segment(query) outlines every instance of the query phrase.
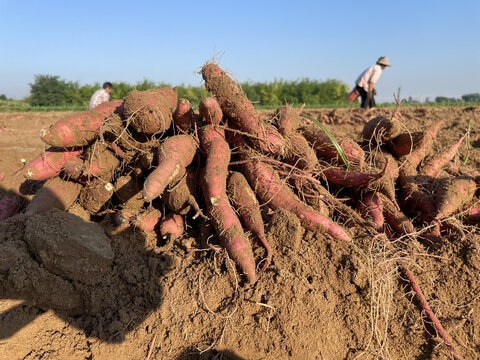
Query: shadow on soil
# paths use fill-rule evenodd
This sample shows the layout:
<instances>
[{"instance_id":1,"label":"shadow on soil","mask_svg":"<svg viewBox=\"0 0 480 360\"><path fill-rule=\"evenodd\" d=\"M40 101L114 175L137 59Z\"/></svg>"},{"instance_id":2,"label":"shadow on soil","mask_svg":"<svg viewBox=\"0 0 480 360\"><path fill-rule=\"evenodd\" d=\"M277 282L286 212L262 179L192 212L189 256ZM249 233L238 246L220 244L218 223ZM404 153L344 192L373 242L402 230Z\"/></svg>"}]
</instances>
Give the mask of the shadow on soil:
<instances>
[{"instance_id":1,"label":"shadow on soil","mask_svg":"<svg viewBox=\"0 0 480 360\"><path fill-rule=\"evenodd\" d=\"M33 321L44 312L51 309L68 323L84 331L87 337L94 337L107 342L118 343L124 341L126 333L136 328L147 316L161 305L164 293L159 281L171 272L175 256L159 247L156 240L127 228L123 230L115 229L110 214L95 218L95 223L83 220L79 217L56 209L31 217L22 214L0 221L0 299L21 299L23 302L0 313L0 339L7 339ZM15 194L0 188L0 199ZM90 231L96 232L95 239L91 240ZM22 199L21 210L28 205Z\"/></svg>"}]
</instances>

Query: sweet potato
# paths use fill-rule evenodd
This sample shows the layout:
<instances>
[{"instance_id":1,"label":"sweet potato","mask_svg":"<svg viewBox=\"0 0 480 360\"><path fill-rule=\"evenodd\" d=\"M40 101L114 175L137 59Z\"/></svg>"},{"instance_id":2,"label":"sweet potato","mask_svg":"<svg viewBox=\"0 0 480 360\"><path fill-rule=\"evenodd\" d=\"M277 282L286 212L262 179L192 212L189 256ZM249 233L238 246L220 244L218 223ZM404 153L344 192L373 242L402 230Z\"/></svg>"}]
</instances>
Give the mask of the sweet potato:
<instances>
[{"instance_id":1,"label":"sweet potato","mask_svg":"<svg viewBox=\"0 0 480 360\"><path fill-rule=\"evenodd\" d=\"M347 241L351 241L351 237L341 226L334 223L331 220L317 212L312 208L299 200L297 196L287 187L282 183L274 169L261 161L249 160L247 154L242 165L244 174L260 200L263 204L267 204L274 209L282 208L293 212L299 219L304 228L314 231L318 230L326 232L334 238Z\"/></svg>"},{"instance_id":2,"label":"sweet potato","mask_svg":"<svg viewBox=\"0 0 480 360\"><path fill-rule=\"evenodd\" d=\"M440 185L436 192L435 203L438 210L434 218L438 220L449 216L454 213L464 205L470 201L471 201L475 193L477 186L474 180L470 177L464 176L465 177L447 178L440 179Z\"/></svg>"},{"instance_id":3,"label":"sweet potato","mask_svg":"<svg viewBox=\"0 0 480 360\"><path fill-rule=\"evenodd\" d=\"M418 147L419 144L424 136L424 132L415 132L411 133L404 133L399 135L387 143L387 147L390 152L394 155L398 157L410 154L414 149Z\"/></svg>"},{"instance_id":4,"label":"sweet potato","mask_svg":"<svg viewBox=\"0 0 480 360\"><path fill-rule=\"evenodd\" d=\"M272 256L272 252L265 235L264 225L258 201L253 191L244 176L238 172L233 172L228 176L227 194L234 208L238 213L242 222L246 228L254 234L263 245L265 248L267 253L266 260L260 271L263 271L267 268L271 261Z\"/></svg>"},{"instance_id":5,"label":"sweet potato","mask_svg":"<svg viewBox=\"0 0 480 360\"><path fill-rule=\"evenodd\" d=\"M364 192L360 201L360 213L364 216L372 221L372 223L376 225L377 230L381 229L384 225L383 205L383 201L381 199L376 193L372 192Z\"/></svg>"},{"instance_id":6,"label":"sweet potato","mask_svg":"<svg viewBox=\"0 0 480 360\"><path fill-rule=\"evenodd\" d=\"M138 209L124 208L120 210L118 210L115 214L114 218L114 222L118 227L120 229L125 229L129 227L129 226L138 214L139 210Z\"/></svg>"},{"instance_id":7,"label":"sweet potato","mask_svg":"<svg viewBox=\"0 0 480 360\"><path fill-rule=\"evenodd\" d=\"M417 168L420 163L425 157L429 155L432 149L434 140L441 126L443 125L444 121L439 121L426 130L423 135L415 149L408 155L404 157L400 158L400 163L404 162L400 169L400 177L405 175L410 176L417 174Z\"/></svg>"},{"instance_id":8,"label":"sweet potato","mask_svg":"<svg viewBox=\"0 0 480 360\"><path fill-rule=\"evenodd\" d=\"M159 234L162 239L167 239L172 240L179 239L183 235L184 229L184 220L182 216L174 213L170 213L161 220L159 227Z\"/></svg>"},{"instance_id":9,"label":"sweet potato","mask_svg":"<svg viewBox=\"0 0 480 360\"><path fill-rule=\"evenodd\" d=\"M160 146L158 153L158 166L146 179L144 183L143 196L144 200L148 202L153 200L158 196L163 193L168 184L178 181L185 173L185 169L192 161L196 152L196 144L191 136L182 134L167 138Z\"/></svg>"},{"instance_id":10,"label":"sweet potato","mask_svg":"<svg viewBox=\"0 0 480 360\"><path fill-rule=\"evenodd\" d=\"M173 115L173 120L175 125L181 129L181 130L186 132L192 128L193 115L194 115L190 102L186 99L180 98L176 109Z\"/></svg>"},{"instance_id":11,"label":"sweet potato","mask_svg":"<svg viewBox=\"0 0 480 360\"><path fill-rule=\"evenodd\" d=\"M400 122L394 118L388 119L382 116L377 116L366 123L364 127L361 135L363 140L366 141L381 145L385 143L399 135L401 131L402 127Z\"/></svg>"},{"instance_id":12,"label":"sweet potato","mask_svg":"<svg viewBox=\"0 0 480 360\"><path fill-rule=\"evenodd\" d=\"M274 122L276 123L278 130L282 136L287 137L297 130L301 123L301 120L299 114L299 110L298 110L287 104L287 105L277 108L274 114Z\"/></svg>"},{"instance_id":13,"label":"sweet potato","mask_svg":"<svg viewBox=\"0 0 480 360\"><path fill-rule=\"evenodd\" d=\"M63 173L67 179L77 180L82 176L84 167L84 160L79 157L75 157L67 161L62 168Z\"/></svg>"},{"instance_id":14,"label":"sweet potato","mask_svg":"<svg viewBox=\"0 0 480 360\"><path fill-rule=\"evenodd\" d=\"M196 200L198 193L198 175L195 170L191 168L187 168L187 173L178 183L167 186L162 196L163 201L168 208L175 213L182 215L186 214L192 210L195 211L194 219L202 212Z\"/></svg>"},{"instance_id":15,"label":"sweet potato","mask_svg":"<svg viewBox=\"0 0 480 360\"><path fill-rule=\"evenodd\" d=\"M310 125L306 125L299 128L299 130L311 145L315 151L318 158L323 159L341 164L342 161L335 147L322 129L315 124ZM356 142L349 138L345 138L339 141L338 142L343 150L348 161L361 167L364 163L365 153Z\"/></svg>"},{"instance_id":16,"label":"sweet potato","mask_svg":"<svg viewBox=\"0 0 480 360\"><path fill-rule=\"evenodd\" d=\"M105 119L113 112L121 112L123 108L123 100L103 103L90 110L72 115L60 120L46 129L42 129L40 133L41 139L46 143L58 147L70 147L83 146L88 144L95 139L100 128Z\"/></svg>"},{"instance_id":17,"label":"sweet potato","mask_svg":"<svg viewBox=\"0 0 480 360\"><path fill-rule=\"evenodd\" d=\"M82 187L80 184L69 181L65 181L57 177L48 180L37 192L30 203L28 205L25 212L26 215L34 215L43 213L54 208L64 211L68 209L78 197Z\"/></svg>"},{"instance_id":18,"label":"sweet potato","mask_svg":"<svg viewBox=\"0 0 480 360\"><path fill-rule=\"evenodd\" d=\"M59 174L66 162L71 159L78 157L82 151L81 149L66 149L54 147L51 147L27 164L22 170L22 172L25 178L31 180L45 180L53 177Z\"/></svg>"},{"instance_id":19,"label":"sweet potato","mask_svg":"<svg viewBox=\"0 0 480 360\"><path fill-rule=\"evenodd\" d=\"M142 197L142 193L143 187L140 181L131 175L129 174L120 177L116 180L114 185L115 191L115 195L119 203L124 207L134 209L138 209L142 207L144 202Z\"/></svg>"},{"instance_id":20,"label":"sweet potato","mask_svg":"<svg viewBox=\"0 0 480 360\"><path fill-rule=\"evenodd\" d=\"M402 201L413 204L413 206L421 211L420 215L423 220L428 222L431 221L437 212L434 198L430 190L433 186L431 177L416 175L410 176L400 175L398 178L398 182L403 192Z\"/></svg>"},{"instance_id":21,"label":"sweet potato","mask_svg":"<svg viewBox=\"0 0 480 360\"><path fill-rule=\"evenodd\" d=\"M253 135L252 144L264 153L280 155L284 153L284 145L283 138L274 127L266 128L265 124L260 120L258 114L244 93L237 87L235 83L218 65L212 63L208 63L202 67L202 76L205 82L205 86L208 91L214 95L222 110L230 119L238 125L241 130Z\"/></svg>"},{"instance_id":22,"label":"sweet potato","mask_svg":"<svg viewBox=\"0 0 480 360\"><path fill-rule=\"evenodd\" d=\"M239 220L229 203L226 192L226 184L228 171L228 167L230 160L230 149L228 144L225 139L223 130L210 125L206 125L199 132L202 147L207 155L204 171L201 177L202 189L207 209L207 214L223 246L229 255L240 268L247 278L250 283L256 281L255 266L251 246L246 238Z\"/></svg>"},{"instance_id":23,"label":"sweet potato","mask_svg":"<svg viewBox=\"0 0 480 360\"><path fill-rule=\"evenodd\" d=\"M285 137L285 141L286 145L285 150L285 157L284 161L301 169L308 171L314 170L317 165L318 161L317 157L315 152L309 144L307 140L299 133L295 132L291 132L290 135Z\"/></svg>"},{"instance_id":24,"label":"sweet potato","mask_svg":"<svg viewBox=\"0 0 480 360\"><path fill-rule=\"evenodd\" d=\"M400 210L396 207L394 203L387 198L380 195L383 205L383 213L385 222L390 226L390 228L398 234L403 235L411 234L415 233L415 229L412 223L406 215Z\"/></svg>"},{"instance_id":25,"label":"sweet potato","mask_svg":"<svg viewBox=\"0 0 480 360\"><path fill-rule=\"evenodd\" d=\"M219 125L221 122L223 117L223 113L216 99L212 97L207 97L202 99L199 105L199 112L201 119L205 122L209 124Z\"/></svg>"},{"instance_id":26,"label":"sweet potato","mask_svg":"<svg viewBox=\"0 0 480 360\"><path fill-rule=\"evenodd\" d=\"M356 171L347 171L346 169L333 167L325 167L320 170L320 172L328 181L332 183L339 184L347 186L365 186L372 182L381 178L385 175L388 164L386 164L381 172L376 174L360 172Z\"/></svg>"},{"instance_id":27,"label":"sweet potato","mask_svg":"<svg viewBox=\"0 0 480 360\"><path fill-rule=\"evenodd\" d=\"M162 215L161 211L157 209L152 209L144 212L138 215L134 218L132 222L135 228L136 229L143 232L152 232L156 229L160 222Z\"/></svg>"},{"instance_id":28,"label":"sweet potato","mask_svg":"<svg viewBox=\"0 0 480 360\"><path fill-rule=\"evenodd\" d=\"M83 158L85 159L83 171L83 175L90 179L91 177L100 178L106 181L110 181L113 177L115 171L120 166L120 162L108 148L108 144L103 144L99 142L95 142L84 152Z\"/></svg>"},{"instance_id":29,"label":"sweet potato","mask_svg":"<svg viewBox=\"0 0 480 360\"><path fill-rule=\"evenodd\" d=\"M91 214L96 214L105 207L106 203L110 200L113 194L114 188L112 184L101 180L95 180L88 184L87 186L83 187L79 197L80 204Z\"/></svg>"},{"instance_id":30,"label":"sweet potato","mask_svg":"<svg viewBox=\"0 0 480 360\"><path fill-rule=\"evenodd\" d=\"M169 129L172 123L173 117L173 112L177 103L177 94L176 89L165 88L153 89L142 91L133 90L126 95L124 103L124 114L128 119L129 125L136 131L150 135L158 133L162 133Z\"/></svg>"},{"instance_id":31,"label":"sweet potato","mask_svg":"<svg viewBox=\"0 0 480 360\"><path fill-rule=\"evenodd\" d=\"M421 167L419 173L423 175L431 176L432 177L436 177L441 169L449 162L454 158L461 144L465 138L466 134L460 138L455 144L448 149L441 153L427 158Z\"/></svg>"}]
</instances>

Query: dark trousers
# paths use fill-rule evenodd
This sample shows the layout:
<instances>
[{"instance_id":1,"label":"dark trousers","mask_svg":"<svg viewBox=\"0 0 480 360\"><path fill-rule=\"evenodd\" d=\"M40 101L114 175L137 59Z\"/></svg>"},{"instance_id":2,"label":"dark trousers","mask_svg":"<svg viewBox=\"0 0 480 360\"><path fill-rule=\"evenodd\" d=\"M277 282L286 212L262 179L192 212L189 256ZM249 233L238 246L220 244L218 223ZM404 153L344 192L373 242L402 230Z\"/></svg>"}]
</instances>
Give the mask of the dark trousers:
<instances>
[{"instance_id":1,"label":"dark trousers","mask_svg":"<svg viewBox=\"0 0 480 360\"><path fill-rule=\"evenodd\" d=\"M361 107L364 108L368 108L375 107L376 105L375 100L373 94L371 94L371 97L369 97L367 91L363 88L357 85L355 88L359 93L361 98Z\"/></svg>"}]
</instances>

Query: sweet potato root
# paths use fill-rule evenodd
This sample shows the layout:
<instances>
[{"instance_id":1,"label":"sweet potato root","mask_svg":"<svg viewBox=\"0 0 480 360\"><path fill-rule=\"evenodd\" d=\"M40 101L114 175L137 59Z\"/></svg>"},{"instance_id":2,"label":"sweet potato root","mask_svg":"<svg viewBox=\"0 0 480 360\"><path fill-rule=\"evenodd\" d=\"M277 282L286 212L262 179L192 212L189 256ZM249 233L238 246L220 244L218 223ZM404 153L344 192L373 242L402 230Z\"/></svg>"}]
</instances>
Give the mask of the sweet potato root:
<instances>
[{"instance_id":1,"label":"sweet potato root","mask_svg":"<svg viewBox=\"0 0 480 360\"><path fill-rule=\"evenodd\" d=\"M83 146L88 144L94 140L104 120L113 112L121 112L123 108L123 100L103 103L90 110L69 116L55 123L48 129L42 129L40 133L42 141L50 145L58 147L70 147Z\"/></svg>"},{"instance_id":2,"label":"sweet potato root","mask_svg":"<svg viewBox=\"0 0 480 360\"><path fill-rule=\"evenodd\" d=\"M194 114L190 102L186 99L180 98L176 109L173 115L173 120L175 125L183 131L189 131L192 127L192 123Z\"/></svg>"},{"instance_id":3,"label":"sweet potato root","mask_svg":"<svg viewBox=\"0 0 480 360\"><path fill-rule=\"evenodd\" d=\"M227 194L235 210L239 213L240 219L246 228L252 232L265 247L267 254L265 262L261 269L262 272L267 268L271 261L272 256L272 252L265 235L264 225L258 201L254 193L244 176L238 172L233 172L228 176Z\"/></svg>"},{"instance_id":4,"label":"sweet potato root","mask_svg":"<svg viewBox=\"0 0 480 360\"><path fill-rule=\"evenodd\" d=\"M54 147L53 146L27 164L22 170L22 172L25 178L31 180L45 180L53 177L59 174L66 162L81 155L82 149L66 149Z\"/></svg>"},{"instance_id":5,"label":"sweet potato root","mask_svg":"<svg viewBox=\"0 0 480 360\"><path fill-rule=\"evenodd\" d=\"M228 165L230 161L230 149L225 139L223 130L216 128L212 125L206 125L200 131L200 138L203 149L207 155L204 171L201 177L202 189L207 209L207 214L223 246L229 255L235 262L246 276L249 282L255 282L256 278L254 261L251 247L244 233L240 222L234 211L229 203L226 192L226 185L228 170Z\"/></svg>"},{"instance_id":6,"label":"sweet potato root","mask_svg":"<svg viewBox=\"0 0 480 360\"><path fill-rule=\"evenodd\" d=\"M238 88L234 82L218 65L211 63L206 63L202 69L202 76L205 82L205 86L208 91L214 95L224 114L228 115L239 127L243 131L253 135L252 141L256 147L264 153L280 155L284 153L284 147L283 138L277 130L273 128L266 129L264 123L259 119L258 114L244 93Z\"/></svg>"},{"instance_id":7,"label":"sweet potato root","mask_svg":"<svg viewBox=\"0 0 480 360\"><path fill-rule=\"evenodd\" d=\"M79 195L82 187L80 184L69 181L65 181L57 177L48 180L37 192L30 203L28 205L25 212L26 215L34 215L43 213L54 208L64 211L70 207Z\"/></svg>"},{"instance_id":8,"label":"sweet potato root","mask_svg":"<svg viewBox=\"0 0 480 360\"><path fill-rule=\"evenodd\" d=\"M173 117L173 112L177 103L177 94L176 89L165 88L141 91L133 90L125 96L124 107L124 114L128 119L130 126L139 132L151 135L158 133L162 133L169 129L172 123Z\"/></svg>"},{"instance_id":9,"label":"sweet potato root","mask_svg":"<svg viewBox=\"0 0 480 360\"><path fill-rule=\"evenodd\" d=\"M136 216L132 222L135 228L136 229L143 232L154 232L157 227L160 223L162 215L161 211L157 209L152 209L144 212Z\"/></svg>"},{"instance_id":10,"label":"sweet potato root","mask_svg":"<svg viewBox=\"0 0 480 360\"><path fill-rule=\"evenodd\" d=\"M312 171L318 165L318 160L315 152L309 144L307 140L301 134L297 132L291 132L290 135L285 137L285 141L286 145L285 150L285 162L295 166L300 169L303 169L307 171Z\"/></svg>"},{"instance_id":11,"label":"sweet potato root","mask_svg":"<svg viewBox=\"0 0 480 360\"><path fill-rule=\"evenodd\" d=\"M287 104L287 105L281 107L277 109L274 114L274 121L277 125L278 130L282 136L287 137L291 135L292 133L296 131L301 124L301 120L299 114L300 111Z\"/></svg>"},{"instance_id":12,"label":"sweet potato root","mask_svg":"<svg viewBox=\"0 0 480 360\"><path fill-rule=\"evenodd\" d=\"M413 150L417 148L423 137L425 133L421 132L414 132L412 133L404 133L399 135L393 139L389 143L388 141L387 147L392 154L398 157L410 154Z\"/></svg>"},{"instance_id":13,"label":"sweet potato root","mask_svg":"<svg viewBox=\"0 0 480 360\"><path fill-rule=\"evenodd\" d=\"M377 116L366 123L364 127L361 135L363 140L366 141L381 145L385 143L399 135L401 131L401 123L394 118L388 119L382 116Z\"/></svg>"},{"instance_id":14,"label":"sweet potato root","mask_svg":"<svg viewBox=\"0 0 480 360\"><path fill-rule=\"evenodd\" d=\"M177 182L185 173L185 169L192 161L196 152L196 144L191 136L182 134L167 138L160 146L158 153L158 166L146 179L144 183L143 197L146 202L151 201L164 192L167 185L173 182Z\"/></svg>"},{"instance_id":15,"label":"sweet potato root","mask_svg":"<svg viewBox=\"0 0 480 360\"><path fill-rule=\"evenodd\" d=\"M112 184L101 180L95 180L81 189L79 198L80 204L91 214L96 214L105 207L106 203L110 200L113 194L114 188Z\"/></svg>"},{"instance_id":16,"label":"sweet potato root","mask_svg":"<svg viewBox=\"0 0 480 360\"><path fill-rule=\"evenodd\" d=\"M187 173L178 183L172 184L166 188L162 196L163 201L168 208L175 213L182 215L186 214L192 210L195 211L194 219L195 218L202 213L196 199L198 196L198 175L195 170L191 168L187 168Z\"/></svg>"},{"instance_id":17,"label":"sweet potato root","mask_svg":"<svg viewBox=\"0 0 480 360\"><path fill-rule=\"evenodd\" d=\"M243 164L243 172L252 187L263 204L267 204L274 209L283 208L292 212L298 217L303 227L313 231L318 230L326 232L334 238L347 241L351 241L351 237L341 226L334 223L331 220L317 212L309 206L301 202L295 194L287 187L283 184L275 171L268 165L260 161L248 160L248 156L245 156Z\"/></svg>"},{"instance_id":18,"label":"sweet potato root","mask_svg":"<svg viewBox=\"0 0 480 360\"><path fill-rule=\"evenodd\" d=\"M330 182L347 186L365 186L372 182L381 178L385 175L388 164L386 164L381 172L376 174L360 172L356 171L348 171L342 168L329 167L325 167L321 170L321 174Z\"/></svg>"},{"instance_id":19,"label":"sweet potato root","mask_svg":"<svg viewBox=\"0 0 480 360\"><path fill-rule=\"evenodd\" d=\"M360 201L360 213L367 218L374 224L376 225L375 229L380 230L384 226L383 203L381 199L376 193L370 192L364 192Z\"/></svg>"},{"instance_id":20,"label":"sweet potato root","mask_svg":"<svg viewBox=\"0 0 480 360\"><path fill-rule=\"evenodd\" d=\"M429 176L436 177L441 169L449 162L455 157L459 148L466 136L466 134L460 138L455 144L448 149L441 153L426 159L419 171L420 174Z\"/></svg>"},{"instance_id":21,"label":"sweet potato root","mask_svg":"<svg viewBox=\"0 0 480 360\"><path fill-rule=\"evenodd\" d=\"M212 97L207 97L202 99L199 105L199 113L202 120L207 123L217 125L221 123L223 117L223 113L216 99Z\"/></svg>"},{"instance_id":22,"label":"sweet potato root","mask_svg":"<svg viewBox=\"0 0 480 360\"><path fill-rule=\"evenodd\" d=\"M444 178L440 180L440 184L435 197L435 203L438 211L434 217L438 220L447 217L455 212L468 202L471 201L475 193L477 186L473 179L465 176L466 177L448 178Z\"/></svg>"},{"instance_id":23,"label":"sweet potato root","mask_svg":"<svg viewBox=\"0 0 480 360\"><path fill-rule=\"evenodd\" d=\"M159 225L159 234L162 239L172 240L179 239L183 235L184 229L184 220L182 216L174 213L170 213L162 219Z\"/></svg>"}]
</instances>

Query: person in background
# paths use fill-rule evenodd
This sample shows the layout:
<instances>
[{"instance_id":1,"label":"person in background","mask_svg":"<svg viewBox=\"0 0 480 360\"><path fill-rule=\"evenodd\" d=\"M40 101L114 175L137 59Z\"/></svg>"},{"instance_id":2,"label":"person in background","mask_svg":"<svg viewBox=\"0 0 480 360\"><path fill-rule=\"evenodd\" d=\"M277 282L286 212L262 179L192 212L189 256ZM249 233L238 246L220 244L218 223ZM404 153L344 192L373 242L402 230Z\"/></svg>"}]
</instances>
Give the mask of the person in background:
<instances>
[{"instance_id":1,"label":"person in background","mask_svg":"<svg viewBox=\"0 0 480 360\"><path fill-rule=\"evenodd\" d=\"M108 82L105 82L102 89L96 91L92 96L89 103L89 109L91 109L97 106L102 103L107 102L109 101L111 90L112 92L113 87L112 83Z\"/></svg>"},{"instance_id":2,"label":"person in background","mask_svg":"<svg viewBox=\"0 0 480 360\"><path fill-rule=\"evenodd\" d=\"M355 89L359 94L361 98L361 108L370 108L376 106L374 95L376 95L375 85L379 78L382 72L386 67L391 66L387 57L381 57L377 60L376 64L363 71L357 79L355 83L356 85Z\"/></svg>"}]
</instances>

